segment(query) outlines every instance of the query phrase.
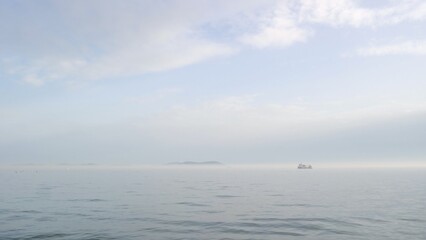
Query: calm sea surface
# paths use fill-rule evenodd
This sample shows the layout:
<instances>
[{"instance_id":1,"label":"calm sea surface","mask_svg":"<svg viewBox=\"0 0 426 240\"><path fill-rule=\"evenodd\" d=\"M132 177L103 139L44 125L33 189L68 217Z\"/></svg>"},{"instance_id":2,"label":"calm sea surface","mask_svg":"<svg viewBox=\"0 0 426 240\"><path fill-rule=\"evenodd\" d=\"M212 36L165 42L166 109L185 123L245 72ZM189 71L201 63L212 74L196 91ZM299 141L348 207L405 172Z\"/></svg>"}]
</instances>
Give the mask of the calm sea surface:
<instances>
[{"instance_id":1,"label":"calm sea surface","mask_svg":"<svg viewBox=\"0 0 426 240\"><path fill-rule=\"evenodd\" d=\"M160 169L152 170L26 170L22 171L0 170L0 240L23 239L222 239L385 239L426 239L426 169L407 170L264 170L213 169L209 170Z\"/></svg>"}]
</instances>

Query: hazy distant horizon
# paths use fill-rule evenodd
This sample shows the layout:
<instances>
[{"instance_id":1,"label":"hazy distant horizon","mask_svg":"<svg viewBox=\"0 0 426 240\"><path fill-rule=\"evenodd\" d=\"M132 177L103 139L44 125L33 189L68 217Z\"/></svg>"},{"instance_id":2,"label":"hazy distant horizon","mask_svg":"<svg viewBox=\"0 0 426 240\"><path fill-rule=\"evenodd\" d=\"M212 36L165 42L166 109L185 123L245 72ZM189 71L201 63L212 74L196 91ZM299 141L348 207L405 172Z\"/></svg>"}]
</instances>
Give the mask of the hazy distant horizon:
<instances>
[{"instance_id":1,"label":"hazy distant horizon","mask_svg":"<svg viewBox=\"0 0 426 240\"><path fill-rule=\"evenodd\" d=\"M26 164L0 165L0 170L80 170L127 170L131 171L146 170L228 170L293 170L291 169L297 170L297 166L299 163L292 164L274 163L261 163L231 164L223 163L219 165L205 165L201 164L197 165L181 165L159 164ZM397 163L393 162L365 163L325 163L313 164L309 161L304 163L313 165L313 170L354 169L426 169L426 163L422 162L401 162Z\"/></svg>"},{"instance_id":2,"label":"hazy distant horizon","mask_svg":"<svg viewBox=\"0 0 426 240\"><path fill-rule=\"evenodd\" d=\"M0 6L0 240L34 239L99 239L122 240L159 239L180 240L184 239L353 240L426 239L426 0L420 0L48 0L2 0Z\"/></svg>"}]
</instances>

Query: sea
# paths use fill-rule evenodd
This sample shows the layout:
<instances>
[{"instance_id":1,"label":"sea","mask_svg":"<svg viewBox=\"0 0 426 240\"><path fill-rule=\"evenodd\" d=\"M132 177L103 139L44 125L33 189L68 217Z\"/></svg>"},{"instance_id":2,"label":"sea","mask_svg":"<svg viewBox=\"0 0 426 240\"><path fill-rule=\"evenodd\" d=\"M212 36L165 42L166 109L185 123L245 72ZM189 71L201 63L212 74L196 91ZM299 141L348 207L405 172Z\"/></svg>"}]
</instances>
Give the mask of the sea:
<instances>
[{"instance_id":1,"label":"sea","mask_svg":"<svg viewBox=\"0 0 426 240\"><path fill-rule=\"evenodd\" d=\"M314 169L310 170L250 168L205 168L177 167L173 168L116 169L112 168L102 169L41 169L33 168L0 170L0 240L58 239L65 240L126 239L169 240L228 239L254 240L281 239L308 239L313 240L362 239L385 240L399 239L426 240L426 168L416 169Z\"/></svg>"}]
</instances>

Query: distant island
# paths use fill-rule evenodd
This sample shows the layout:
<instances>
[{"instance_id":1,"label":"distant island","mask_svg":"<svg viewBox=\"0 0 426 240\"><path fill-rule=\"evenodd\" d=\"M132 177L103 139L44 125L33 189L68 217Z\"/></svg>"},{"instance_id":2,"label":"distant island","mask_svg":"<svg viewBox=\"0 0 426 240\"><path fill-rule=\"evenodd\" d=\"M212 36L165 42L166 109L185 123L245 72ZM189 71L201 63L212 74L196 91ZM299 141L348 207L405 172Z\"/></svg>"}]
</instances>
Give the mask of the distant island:
<instances>
[{"instance_id":1,"label":"distant island","mask_svg":"<svg viewBox=\"0 0 426 240\"><path fill-rule=\"evenodd\" d=\"M169 165L223 165L223 164L217 161L204 161L200 162L188 161L185 161L181 162L173 162L166 164Z\"/></svg>"}]
</instances>

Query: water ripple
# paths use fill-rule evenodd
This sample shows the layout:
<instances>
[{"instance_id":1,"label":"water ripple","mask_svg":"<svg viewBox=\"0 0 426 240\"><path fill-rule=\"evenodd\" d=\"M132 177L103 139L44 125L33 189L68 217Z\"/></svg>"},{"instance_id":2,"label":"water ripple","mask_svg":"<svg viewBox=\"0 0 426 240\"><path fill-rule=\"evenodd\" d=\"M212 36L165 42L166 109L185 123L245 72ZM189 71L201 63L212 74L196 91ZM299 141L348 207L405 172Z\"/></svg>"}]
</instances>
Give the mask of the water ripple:
<instances>
[{"instance_id":1,"label":"water ripple","mask_svg":"<svg viewBox=\"0 0 426 240\"><path fill-rule=\"evenodd\" d=\"M92 199L69 199L65 201L74 202L103 202L108 201L104 199L94 198Z\"/></svg>"},{"instance_id":2,"label":"water ripple","mask_svg":"<svg viewBox=\"0 0 426 240\"><path fill-rule=\"evenodd\" d=\"M217 195L214 197L219 198L236 198L241 197L243 196L229 195Z\"/></svg>"},{"instance_id":3,"label":"water ripple","mask_svg":"<svg viewBox=\"0 0 426 240\"><path fill-rule=\"evenodd\" d=\"M282 207L307 207L311 208L318 207L327 207L322 205L306 204L273 204L273 206Z\"/></svg>"},{"instance_id":4,"label":"water ripple","mask_svg":"<svg viewBox=\"0 0 426 240\"><path fill-rule=\"evenodd\" d=\"M180 205L184 205L194 207L205 207L210 206L210 205L198 203L192 202L178 202L175 204Z\"/></svg>"}]
</instances>

